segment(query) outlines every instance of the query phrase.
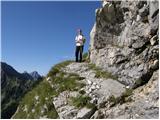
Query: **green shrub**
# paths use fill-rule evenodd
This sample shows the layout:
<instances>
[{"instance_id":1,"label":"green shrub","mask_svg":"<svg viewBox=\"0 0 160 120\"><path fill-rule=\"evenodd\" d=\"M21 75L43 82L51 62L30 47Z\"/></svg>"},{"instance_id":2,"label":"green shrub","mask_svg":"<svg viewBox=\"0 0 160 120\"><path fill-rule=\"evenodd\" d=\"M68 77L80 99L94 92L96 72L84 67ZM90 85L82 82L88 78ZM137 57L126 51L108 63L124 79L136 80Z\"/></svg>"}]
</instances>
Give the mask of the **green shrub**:
<instances>
[{"instance_id":1,"label":"green shrub","mask_svg":"<svg viewBox=\"0 0 160 120\"><path fill-rule=\"evenodd\" d=\"M87 96L80 95L76 97L71 97L71 105L72 103L75 107L80 108L87 106L85 107L91 107L91 103L90 102L91 98Z\"/></svg>"}]
</instances>

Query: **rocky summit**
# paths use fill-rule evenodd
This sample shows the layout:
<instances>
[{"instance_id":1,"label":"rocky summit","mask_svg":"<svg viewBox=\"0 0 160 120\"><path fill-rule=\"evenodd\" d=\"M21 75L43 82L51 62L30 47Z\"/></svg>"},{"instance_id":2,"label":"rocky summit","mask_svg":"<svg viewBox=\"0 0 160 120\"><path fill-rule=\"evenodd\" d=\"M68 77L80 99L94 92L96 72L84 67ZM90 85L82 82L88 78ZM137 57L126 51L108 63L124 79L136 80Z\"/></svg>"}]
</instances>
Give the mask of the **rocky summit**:
<instances>
[{"instance_id":1,"label":"rocky summit","mask_svg":"<svg viewBox=\"0 0 160 120\"><path fill-rule=\"evenodd\" d=\"M117 119L115 118L124 119L159 119L159 87L158 83L159 75L159 11L159 4L157 0L151 1L105 1L102 2L102 7L96 10L96 20L90 34L90 46L88 56L85 55L84 62L80 63L72 61L65 61L53 66L45 78L29 92L25 95L12 118L48 118L71 119Z\"/></svg>"}]
</instances>

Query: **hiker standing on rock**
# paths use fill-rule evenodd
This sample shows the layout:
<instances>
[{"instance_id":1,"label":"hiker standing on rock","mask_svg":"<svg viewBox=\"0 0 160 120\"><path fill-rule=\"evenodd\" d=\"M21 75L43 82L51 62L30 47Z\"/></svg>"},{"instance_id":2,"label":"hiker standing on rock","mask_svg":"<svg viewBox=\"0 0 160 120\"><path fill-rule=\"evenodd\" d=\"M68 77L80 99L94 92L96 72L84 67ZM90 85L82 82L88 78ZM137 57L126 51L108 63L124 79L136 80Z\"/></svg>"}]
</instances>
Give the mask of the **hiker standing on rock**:
<instances>
[{"instance_id":1,"label":"hiker standing on rock","mask_svg":"<svg viewBox=\"0 0 160 120\"><path fill-rule=\"evenodd\" d=\"M85 38L82 33L82 30L80 29L77 30L77 35L75 39L76 43L76 49L75 54L76 58L76 62L82 62L82 57L84 44L85 42ZM79 56L80 56L80 60L78 61Z\"/></svg>"}]
</instances>

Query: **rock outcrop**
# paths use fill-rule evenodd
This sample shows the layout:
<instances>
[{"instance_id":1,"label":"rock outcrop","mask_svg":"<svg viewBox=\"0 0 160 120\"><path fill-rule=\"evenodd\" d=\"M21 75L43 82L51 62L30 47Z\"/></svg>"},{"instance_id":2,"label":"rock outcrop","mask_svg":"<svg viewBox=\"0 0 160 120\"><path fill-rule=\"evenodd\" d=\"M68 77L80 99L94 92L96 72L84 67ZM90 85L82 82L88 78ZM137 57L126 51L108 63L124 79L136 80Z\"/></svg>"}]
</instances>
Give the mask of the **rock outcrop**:
<instances>
[{"instance_id":1,"label":"rock outcrop","mask_svg":"<svg viewBox=\"0 0 160 120\"><path fill-rule=\"evenodd\" d=\"M159 10L158 1L128 1L110 2L104 1L102 8L96 10L96 21L92 30L90 34L91 38L90 47L90 61L100 67L118 76L118 81L125 85L129 86L131 88L136 88L130 98L131 101L126 103L120 104L120 102L116 105L112 106L113 103L117 103L116 99L112 99L112 102L107 103L104 108L100 108L100 109L96 111L92 118L151 118L158 118L159 107L158 106L159 97L158 93L158 73L157 69L159 69L159 32Z\"/></svg>"},{"instance_id":2,"label":"rock outcrop","mask_svg":"<svg viewBox=\"0 0 160 120\"><path fill-rule=\"evenodd\" d=\"M159 37L158 39L159 33L158 29L159 27L159 12L158 1L111 1L110 2L104 1L102 8L96 10L96 21L92 30L90 34L91 38L90 45L90 58L91 62L104 69L113 73L114 74L119 76L118 80L124 84L129 86L135 88L143 84L148 82L152 75L154 71L158 69L159 57Z\"/></svg>"},{"instance_id":3,"label":"rock outcrop","mask_svg":"<svg viewBox=\"0 0 160 120\"><path fill-rule=\"evenodd\" d=\"M81 82L85 84L86 85L79 90L77 91L72 91L68 92L66 91L60 94L58 97L54 98L54 100L53 102L58 113L60 118L66 119L77 118L88 118L88 119L92 116L96 109L94 108L96 107L90 108L83 107L78 109L72 105L68 104L68 102L69 98L73 97L77 97L82 89L85 93L84 92L83 96L89 96L90 98L90 102L94 105L99 108L102 107L110 96L113 95L116 97L118 97L124 93L126 89L125 90L125 86L117 81L110 78L107 79L103 78L96 78L95 76L95 72L97 72L93 70L88 67L88 63L72 63L69 65L65 67L64 70L66 73L74 73L78 74L81 78L85 78L79 82Z\"/></svg>"},{"instance_id":4,"label":"rock outcrop","mask_svg":"<svg viewBox=\"0 0 160 120\"><path fill-rule=\"evenodd\" d=\"M122 104L118 104L114 106L110 106L114 101L111 102L107 104L106 105L105 107L98 110L97 112L91 117L95 119L100 118L106 118L115 119L117 118L122 119L126 118L124 119L154 119L158 118L159 114L159 97L158 97L159 92L158 83L159 71L155 71L149 82L145 85L138 88L139 89L134 90L133 95L130 96L131 99L130 102L127 102Z\"/></svg>"}]
</instances>

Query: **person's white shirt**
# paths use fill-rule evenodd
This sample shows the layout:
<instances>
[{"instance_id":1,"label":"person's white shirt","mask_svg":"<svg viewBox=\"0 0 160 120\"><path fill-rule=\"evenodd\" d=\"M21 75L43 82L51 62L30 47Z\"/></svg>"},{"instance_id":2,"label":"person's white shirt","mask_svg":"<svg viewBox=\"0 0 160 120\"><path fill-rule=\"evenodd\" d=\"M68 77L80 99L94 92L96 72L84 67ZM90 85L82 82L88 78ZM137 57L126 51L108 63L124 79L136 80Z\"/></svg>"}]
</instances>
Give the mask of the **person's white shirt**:
<instances>
[{"instance_id":1,"label":"person's white shirt","mask_svg":"<svg viewBox=\"0 0 160 120\"><path fill-rule=\"evenodd\" d=\"M76 43L76 46L83 46L84 45L84 41L85 39L83 35L77 35L75 39Z\"/></svg>"}]
</instances>

